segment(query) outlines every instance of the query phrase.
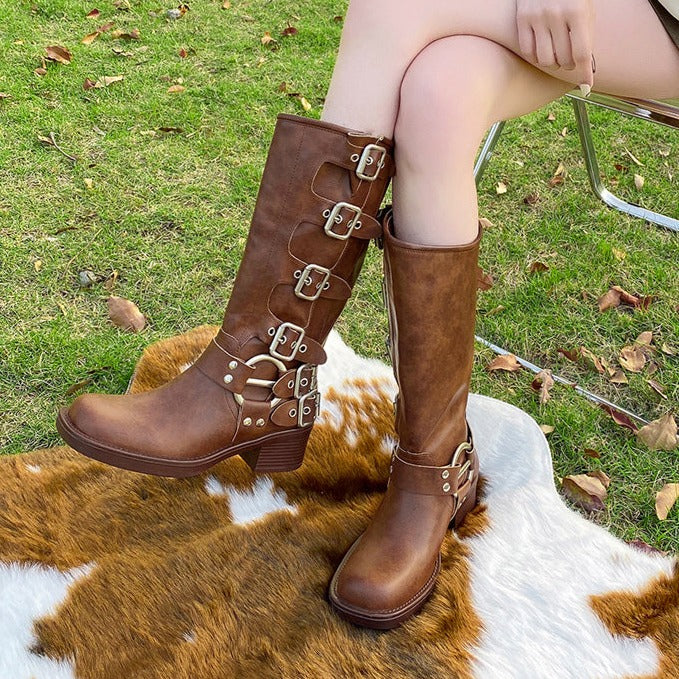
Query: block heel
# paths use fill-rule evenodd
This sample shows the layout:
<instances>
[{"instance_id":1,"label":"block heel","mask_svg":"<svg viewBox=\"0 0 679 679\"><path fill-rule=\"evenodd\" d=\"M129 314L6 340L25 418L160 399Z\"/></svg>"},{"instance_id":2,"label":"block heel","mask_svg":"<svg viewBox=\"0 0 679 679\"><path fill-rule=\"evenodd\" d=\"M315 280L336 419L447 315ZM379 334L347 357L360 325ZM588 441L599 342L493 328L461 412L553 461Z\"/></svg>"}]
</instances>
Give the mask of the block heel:
<instances>
[{"instance_id":1,"label":"block heel","mask_svg":"<svg viewBox=\"0 0 679 679\"><path fill-rule=\"evenodd\" d=\"M263 473L293 471L302 465L307 444L311 431L311 426L291 432L285 433L262 445L258 450L240 453L240 457L248 464L253 471Z\"/></svg>"}]
</instances>

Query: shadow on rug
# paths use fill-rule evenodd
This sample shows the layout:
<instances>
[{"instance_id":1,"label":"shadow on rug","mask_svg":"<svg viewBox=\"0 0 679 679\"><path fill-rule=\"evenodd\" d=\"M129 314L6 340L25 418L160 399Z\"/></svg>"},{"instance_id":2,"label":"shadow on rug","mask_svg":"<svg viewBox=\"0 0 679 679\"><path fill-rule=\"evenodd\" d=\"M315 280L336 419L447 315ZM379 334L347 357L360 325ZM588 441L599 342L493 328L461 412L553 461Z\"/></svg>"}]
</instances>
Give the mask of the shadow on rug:
<instances>
[{"instance_id":1,"label":"shadow on rug","mask_svg":"<svg viewBox=\"0 0 679 679\"><path fill-rule=\"evenodd\" d=\"M468 416L481 458L483 504L474 511L459 534L450 534L443 546L443 568L435 591L422 612L394 632L374 632L353 627L333 615L326 600L327 583L344 553L366 525L384 490L393 436L392 408L395 386L388 366L356 356L334 332L327 342L329 361L318 374L324 404L303 467L292 473L255 477L238 457L222 463L203 476L179 481L135 474L99 464L61 446L0 460L0 677L10 679L224 679L234 677L329 678L502 677L535 678L679 677L679 572L673 559L638 552L566 507L555 489L548 443L534 419L514 406L475 393L469 396ZM206 326L148 347L138 365L129 390L139 391L159 385L187 367L209 342L217 328Z\"/></svg>"}]
</instances>

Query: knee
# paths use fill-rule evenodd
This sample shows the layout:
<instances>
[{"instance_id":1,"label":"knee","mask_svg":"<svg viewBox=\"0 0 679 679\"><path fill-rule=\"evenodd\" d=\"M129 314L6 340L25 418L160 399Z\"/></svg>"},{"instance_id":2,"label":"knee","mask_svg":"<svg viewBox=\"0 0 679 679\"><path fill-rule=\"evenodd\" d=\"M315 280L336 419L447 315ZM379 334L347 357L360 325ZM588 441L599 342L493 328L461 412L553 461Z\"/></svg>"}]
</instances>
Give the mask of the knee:
<instances>
[{"instance_id":1,"label":"knee","mask_svg":"<svg viewBox=\"0 0 679 679\"><path fill-rule=\"evenodd\" d=\"M399 109L394 136L402 138L414 129L427 130L430 138L436 130L444 134L449 130L464 131L467 136L473 136L476 130L481 137L493 121L489 119L494 98L497 94L493 89L494 77L488 77L488 70L493 68L491 53L495 44L486 39L468 35L456 35L436 40L425 47L410 63L401 81Z\"/></svg>"}]
</instances>

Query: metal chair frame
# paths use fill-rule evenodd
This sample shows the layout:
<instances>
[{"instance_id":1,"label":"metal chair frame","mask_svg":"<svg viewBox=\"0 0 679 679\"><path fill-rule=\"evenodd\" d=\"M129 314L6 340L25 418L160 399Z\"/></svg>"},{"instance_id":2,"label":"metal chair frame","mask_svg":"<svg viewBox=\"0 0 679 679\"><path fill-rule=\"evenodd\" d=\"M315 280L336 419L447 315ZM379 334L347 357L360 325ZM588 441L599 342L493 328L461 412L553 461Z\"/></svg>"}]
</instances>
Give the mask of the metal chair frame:
<instances>
[{"instance_id":1,"label":"metal chair frame","mask_svg":"<svg viewBox=\"0 0 679 679\"><path fill-rule=\"evenodd\" d=\"M601 178L586 104L597 105L630 116L674 128L679 130L679 100L665 102L627 98L617 98L612 96L593 92L586 98L575 91L565 94L572 100L578 130L591 187L597 196L607 205L624 213L643 219L660 227L679 233L679 219L632 204L618 197L606 188ZM478 186L507 121L499 121L492 125L479 152L474 168L475 181ZM644 418L616 404L573 383L554 373L553 378L558 382L571 385L579 393L597 404L608 406L633 418L642 425L648 423ZM498 354L506 354L511 352L476 335L477 340ZM540 367L523 358L517 356L518 363L535 373L541 371Z\"/></svg>"},{"instance_id":2,"label":"metal chair frame","mask_svg":"<svg viewBox=\"0 0 679 679\"><path fill-rule=\"evenodd\" d=\"M575 92L570 92L565 95L572 100L579 135L591 186L596 195L607 205L622 212L645 220L675 232L679 232L679 218L656 212L626 201L618 197L606 188L602 182L586 104L596 105L619 113L676 129L679 129L679 101L660 101L619 98L593 92L586 98ZM474 175L478 186L499 139L506 121L500 121L492 124L477 158L474 169Z\"/></svg>"}]
</instances>

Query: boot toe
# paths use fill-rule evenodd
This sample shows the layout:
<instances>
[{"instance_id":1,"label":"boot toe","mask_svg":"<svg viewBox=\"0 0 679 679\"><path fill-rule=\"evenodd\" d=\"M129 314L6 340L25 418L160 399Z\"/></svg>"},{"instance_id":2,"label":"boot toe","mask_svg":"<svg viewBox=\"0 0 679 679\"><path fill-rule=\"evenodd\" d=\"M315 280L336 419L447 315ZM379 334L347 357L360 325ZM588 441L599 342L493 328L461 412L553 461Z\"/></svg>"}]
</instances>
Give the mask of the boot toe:
<instances>
[{"instance_id":1,"label":"boot toe","mask_svg":"<svg viewBox=\"0 0 679 679\"><path fill-rule=\"evenodd\" d=\"M114 412L109 403L111 397L101 394L84 394L75 399L67 410L66 414L72 426L85 436L105 443L114 444L115 438L112 434L116 423L111 421L111 416Z\"/></svg>"}]
</instances>

